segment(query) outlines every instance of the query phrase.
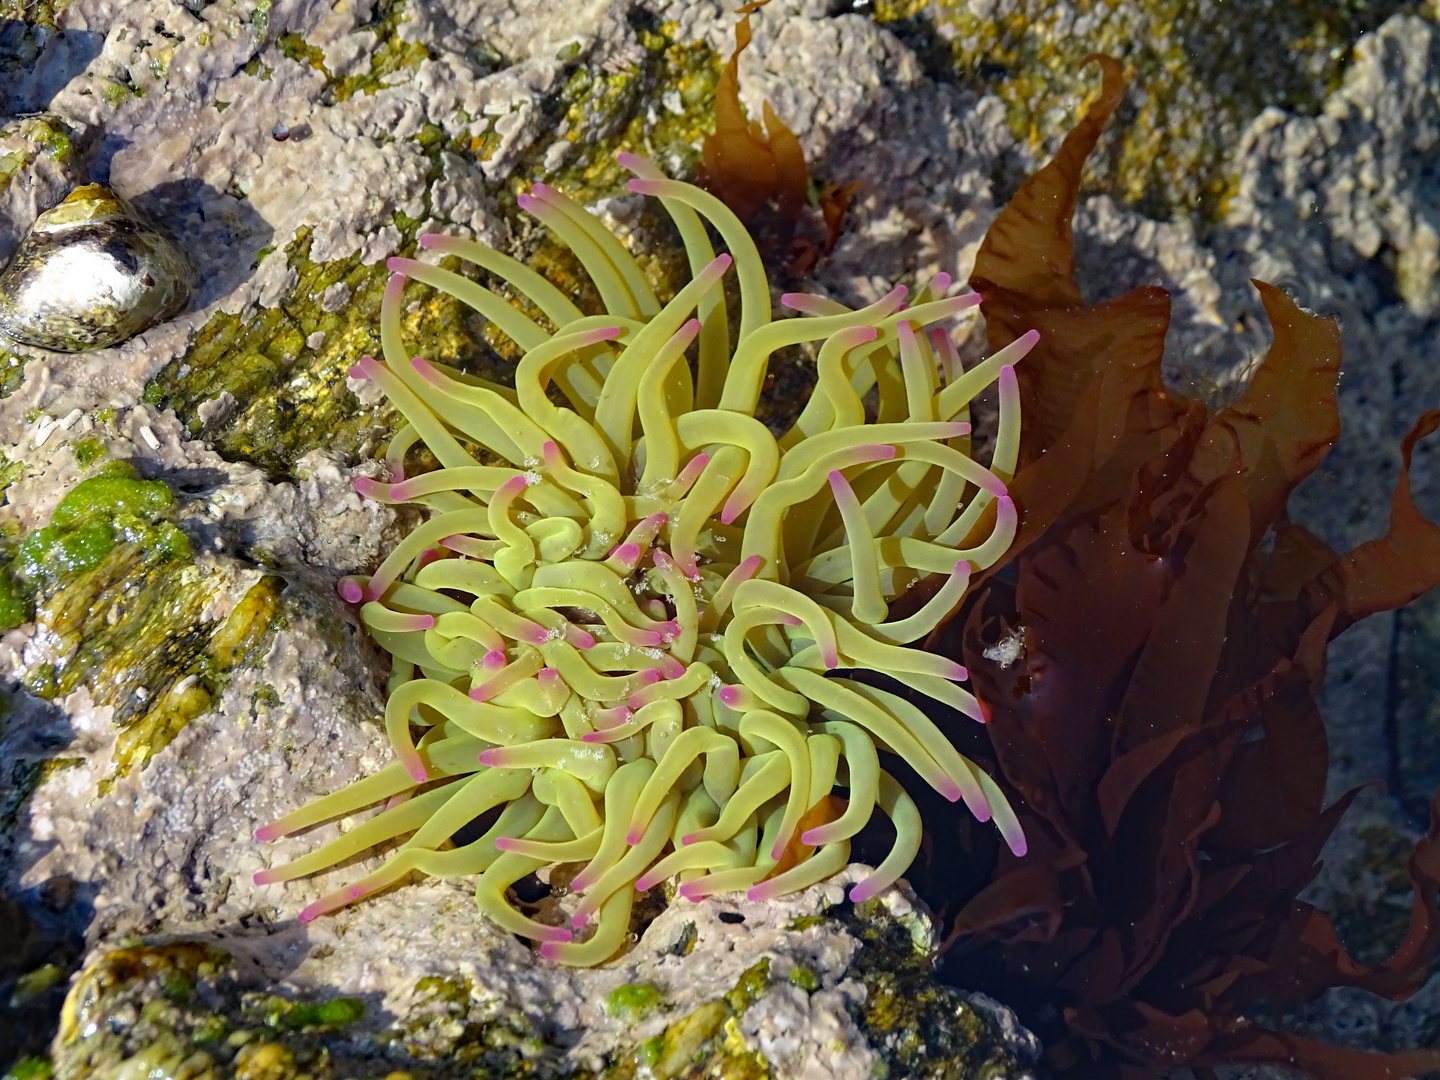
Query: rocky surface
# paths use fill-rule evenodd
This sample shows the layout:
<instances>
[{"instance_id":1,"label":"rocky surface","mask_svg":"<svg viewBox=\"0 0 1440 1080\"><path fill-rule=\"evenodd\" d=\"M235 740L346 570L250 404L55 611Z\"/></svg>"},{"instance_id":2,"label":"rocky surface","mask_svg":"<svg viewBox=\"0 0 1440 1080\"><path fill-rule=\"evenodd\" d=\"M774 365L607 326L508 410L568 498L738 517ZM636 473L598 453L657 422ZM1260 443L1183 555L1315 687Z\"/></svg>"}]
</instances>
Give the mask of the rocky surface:
<instances>
[{"instance_id":1,"label":"rocky surface","mask_svg":"<svg viewBox=\"0 0 1440 1080\"><path fill-rule=\"evenodd\" d=\"M13 346L0 351L1 532L11 555L77 483L120 460L174 497L147 529L183 532L187 551L136 534L80 573L48 569L0 647L10 709L0 728L3 889L21 904L22 946L0 962L0 987L39 1033L82 955L71 1006L120 1019L58 1044L66 1069L106 1073L127 1057L175 1075L192 1053L256 1078L306 1072L322 1048L337 1061L466 1047L489 1062L653 1071L678 1047L703 1050L725 1075L841 1075L885 1064L898 1076L946 1060L979 1076L987 1053L1012 1074L1024 1069L1029 1047L1004 1010L936 988L885 914L834 910L822 923L789 930L834 900L824 890L764 912L722 902L660 913L616 966L583 975L547 970L476 918L462 883L409 886L304 928L292 920L327 879L256 889L254 826L380 763L382 671L331 588L336 576L370 566L407 523L353 495L354 477L374 473L394 415L345 377L356 356L379 347L374 320L390 254L411 254L424 230L470 235L526 258L584 296L572 263L515 208L514 195L539 178L578 194L650 259L645 268L663 289L676 263L674 238L622 184L612 152L640 149L677 175L694 166L732 18L712 0L604 0L560 10L549 0L430 2L82 0L0 28L5 113L45 114L0 125L0 259L72 182L105 181L172 232L202 273L194 309L118 348L68 358ZM1434 187L1437 23L1399 16L1361 39L1346 71L1327 60L1306 76L1310 108L1284 112L1286 76L1254 76L1259 113L1223 116L1234 188L1209 218L1146 219L1124 183L1085 202L1077 219L1077 256L1089 300L1157 282L1176 295L1166 373L1217 400L1233 393L1266 345L1250 275L1278 282L1345 321L1344 441L1297 500L1296 516L1339 547L1382 530L1400 432L1440 395L1433 353L1440 327L1440 198ZM1016 138L1017 95L938 71L936 56L975 56L964 18L1011 26L1021 4L863 5L777 0L755 17L755 41L740 63L742 97L753 110L765 98L798 135L818 181L861 182L850 229L806 285L853 303L942 270L964 280L985 227L1094 80L1052 65L1022 100L1047 118L1036 140ZM1400 853L1440 772L1434 701L1440 700L1440 602L1429 600L1351 631L1333 647L1327 698L1337 789L1382 776L1392 794L1369 793L1336 845L1319 893L1362 954L1392 945L1407 902ZM1363 1046L1414 1045L1439 1008L1434 989L1400 1010L1335 995L1295 1022ZM503 378L507 348L451 302L415 292L406 328L427 355ZM1067 25L1045 25L1080 54L1128 24L1098 24L1077 4ZM1422 507L1440 515L1438 451L1422 444L1414 473ZM1175 95L1140 126L1150 152L1178 107L1204 113L1204 100ZM293 1001L359 1000L362 1012L294 1013L266 995ZM735 989L764 960L763 993ZM221 1023L224 1048L198 1046ZM0 1043L0 1058L41 1047ZM1181 183L1166 205L1189 205Z\"/></svg>"}]
</instances>

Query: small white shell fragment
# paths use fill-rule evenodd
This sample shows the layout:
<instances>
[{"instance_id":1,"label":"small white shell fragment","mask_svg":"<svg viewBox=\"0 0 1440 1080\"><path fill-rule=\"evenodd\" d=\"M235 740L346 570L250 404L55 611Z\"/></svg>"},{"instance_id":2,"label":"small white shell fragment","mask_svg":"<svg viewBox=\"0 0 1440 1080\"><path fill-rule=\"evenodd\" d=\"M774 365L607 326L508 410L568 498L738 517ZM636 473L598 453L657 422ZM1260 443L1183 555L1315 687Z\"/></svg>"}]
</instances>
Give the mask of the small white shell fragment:
<instances>
[{"instance_id":1,"label":"small white shell fragment","mask_svg":"<svg viewBox=\"0 0 1440 1080\"><path fill-rule=\"evenodd\" d=\"M154 434L150 427L147 425L140 427L139 432L142 438L152 450L158 450L160 447L160 442Z\"/></svg>"},{"instance_id":2,"label":"small white shell fragment","mask_svg":"<svg viewBox=\"0 0 1440 1080\"><path fill-rule=\"evenodd\" d=\"M61 430L68 431L84 414L80 408L75 408L57 423Z\"/></svg>"}]
</instances>

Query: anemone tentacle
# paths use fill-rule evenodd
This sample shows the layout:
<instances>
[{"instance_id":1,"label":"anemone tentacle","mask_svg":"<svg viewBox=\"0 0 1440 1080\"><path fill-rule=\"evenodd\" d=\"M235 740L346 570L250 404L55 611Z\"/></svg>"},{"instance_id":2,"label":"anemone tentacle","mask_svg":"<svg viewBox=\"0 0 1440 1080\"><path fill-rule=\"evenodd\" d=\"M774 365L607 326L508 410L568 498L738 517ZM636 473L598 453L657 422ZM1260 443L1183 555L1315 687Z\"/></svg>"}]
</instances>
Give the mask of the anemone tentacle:
<instances>
[{"instance_id":1,"label":"anemone tentacle","mask_svg":"<svg viewBox=\"0 0 1440 1080\"><path fill-rule=\"evenodd\" d=\"M358 481L361 495L387 504L416 502L432 512L369 576L343 579L339 591L394 660L385 723L398 762L258 830L263 841L388 800L385 810L341 838L257 879L282 882L335 865L386 839L414 833L378 871L306 908L305 919L330 911L411 873L477 875L477 906L502 928L531 938L560 963L597 964L622 943L633 894L674 876L688 900L738 888L761 900L806 887L845 865L851 840L878 806L895 824L894 850L851 896L870 897L901 876L921 844L916 804L879 764L877 748L901 756L927 784L996 826L1017 855L1026 844L1000 789L911 701L852 677L857 670L890 675L920 694L983 721L960 665L912 648L962 601L972 572L998 561L1013 539L1017 515L1005 487L1015 468L1020 419L1014 368L1037 339L1033 332L967 372L942 324L980 299L946 295L951 279L940 274L906 305L903 287L858 311L819 297L786 294L793 317L773 321L761 260L743 227L720 201L627 153L635 191L660 197L685 242L693 280L662 306L626 250L577 204L541 184L521 203L572 248L610 310L588 317L533 270L473 242L426 236L421 245L475 263L530 297L553 333L461 274L399 259L380 314L384 362L365 357L351 374L376 381L407 420L387 454L390 482ZM399 326L406 279L446 291L479 311L523 350L513 391L409 356ZM818 384L794 425L777 437L753 416L772 352L799 341L819 342ZM520 876L552 862L585 863L571 885L581 898L572 930L545 926L510 908L504 890ZM998 444L988 467L970 457L969 402L992 382L1000 395ZM484 837L457 849L445 845L469 820L498 805L506 809ZM927 601L892 619L891 604L931 574L941 576ZM724 286L732 272L739 290L739 342L730 356ZM441 468L407 476L406 453L423 443ZM716 257L707 223L731 250Z\"/></svg>"}]
</instances>

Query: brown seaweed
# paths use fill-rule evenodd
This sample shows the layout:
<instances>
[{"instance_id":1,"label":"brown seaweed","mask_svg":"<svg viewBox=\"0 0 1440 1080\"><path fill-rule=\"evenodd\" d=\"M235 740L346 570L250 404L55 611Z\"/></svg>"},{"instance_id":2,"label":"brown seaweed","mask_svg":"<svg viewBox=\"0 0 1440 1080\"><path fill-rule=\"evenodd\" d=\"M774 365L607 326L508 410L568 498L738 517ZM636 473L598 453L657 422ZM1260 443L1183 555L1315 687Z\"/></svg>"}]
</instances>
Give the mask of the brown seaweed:
<instances>
[{"instance_id":1,"label":"brown seaweed","mask_svg":"<svg viewBox=\"0 0 1440 1080\"><path fill-rule=\"evenodd\" d=\"M1408 472L1414 443L1440 427L1440 410L1423 415L1401 445L1403 465L1386 534L1342 556L1284 516L1289 494L1318 466L1339 436L1340 335L1334 320L1308 314L1275 287L1256 281L1275 341L1240 399L1217 413L1163 385L1160 360L1171 307L1165 290L1143 287L1110 302L1085 306L1076 283L1070 233L1081 168L1124 88L1115 60L1096 56L1103 73L1103 91L1051 163L1030 179L990 228L971 282L982 295L992 349L1036 328L1041 341L1017 369L1025 426L1020 468L1010 488L1023 522L1004 570L992 576L931 646L962 655L987 710L998 778L1018 808L1031 847L1023 858L1000 852L991 880L957 913L952 944L967 973L990 971L997 990L1054 1011L1046 1055L1052 1066L1069 1076L1143 1077L1167 1067L1269 1062L1325 1080L1380 1080L1440 1069L1437 1049L1386 1054L1338 1047L1261 1026L1249 1018L1260 1002L1277 1009L1347 985L1399 1000L1420 987L1440 941L1440 795L1432 806L1435 821L1409 860L1415 895L1409 934L1388 961L1370 968L1351 959L1326 915L1296 897L1317 872L1319 853L1357 792L1324 807L1329 748L1316 697L1329 640L1361 618L1402 605L1440 583L1440 527L1424 519L1410 499ZM994 647L1006 635L1020 638L1020 656Z\"/></svg>"},{"instance_id":2,"label":"brown seaweed","mask_svg":"<svg viewBox=\"0 0 1440 1080\"><path fill-rule=\"evenodd\" d=\"M737 9L736 48L724 67L714 96L715 131L702 139L702 159L696 171L699 183L718 197L747 225L766 253L782 253L787 275L805 274L833 250L840 239L853 195L860 185L828 183L817 194L822 228L817 236L810 236L805 213L813 184L799 141L766 101L762 106L763 127L749 118L739 98L738 67L740 54L752 42L751 14L768 4L770 0L753 0Z\"/></svg>"}]
</instances>

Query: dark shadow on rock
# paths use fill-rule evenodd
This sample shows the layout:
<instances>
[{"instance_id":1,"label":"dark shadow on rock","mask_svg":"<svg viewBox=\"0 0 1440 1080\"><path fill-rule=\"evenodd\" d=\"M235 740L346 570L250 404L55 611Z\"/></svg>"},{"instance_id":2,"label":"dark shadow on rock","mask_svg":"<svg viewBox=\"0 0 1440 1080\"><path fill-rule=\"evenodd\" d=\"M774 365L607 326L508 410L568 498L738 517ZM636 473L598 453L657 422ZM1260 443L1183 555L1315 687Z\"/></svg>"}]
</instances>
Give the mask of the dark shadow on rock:
<instances>
[{"instance_id":1,"label":"dark shadow on rock","mask_svg":"<svg viewBox=\"0 0 1440 1080\"><path fill-rule=\"evenodd\" d=\"M62 710L7 681L0 688L0 697L6 707L0 725L0 890L0 1066L29 1054L43 1052L54 1032L66 986L83 953L85 929L93 919L98 882L79 882L67 874L34 881L33 869L53 845L35 834L25 808L36 787L53 769L64 768L68 749L75 744L77 735Z\"/></svg>"},{"instance_id":2,"label":"dark shadow on rock","mask_svg":"<svg viewBox=\"0 0 1440 1080\"><path fill-rule=\"evenodd\" d=\"M252 275L252 255L270 244L274 230L247 201L241 201L196 178L165 182L143 193L130 193L128 197L136 208L173 237L192 262L197 275L197 289L193 307L203 307L229 294Z\"/></svg>"},{"instance_id":3,"label":"dark shadow on rock","mask_svg":"<svg viewBox=\"0 0 1440 1080\"><path fill-rule=\"evenodd\" d=\"M54 97L74 78L83 73L102 51L105 35L89 30L55 30L14 18L0 19L0 115L9 116L47 109Z\"/></svg>"}]
</instances>

